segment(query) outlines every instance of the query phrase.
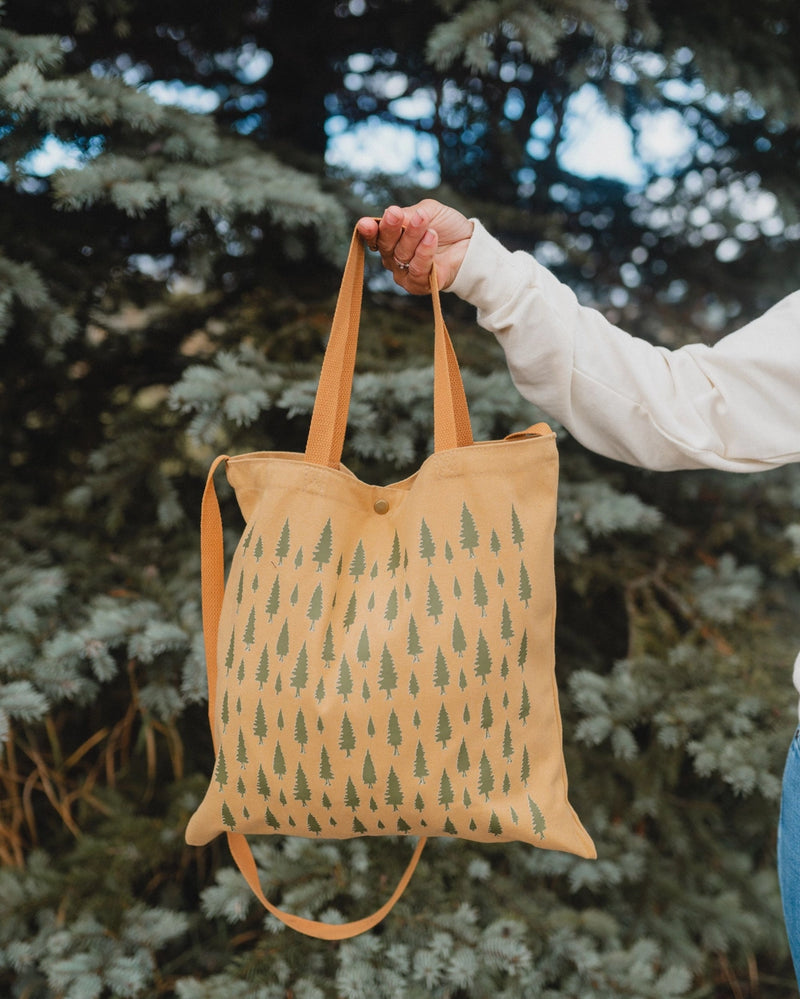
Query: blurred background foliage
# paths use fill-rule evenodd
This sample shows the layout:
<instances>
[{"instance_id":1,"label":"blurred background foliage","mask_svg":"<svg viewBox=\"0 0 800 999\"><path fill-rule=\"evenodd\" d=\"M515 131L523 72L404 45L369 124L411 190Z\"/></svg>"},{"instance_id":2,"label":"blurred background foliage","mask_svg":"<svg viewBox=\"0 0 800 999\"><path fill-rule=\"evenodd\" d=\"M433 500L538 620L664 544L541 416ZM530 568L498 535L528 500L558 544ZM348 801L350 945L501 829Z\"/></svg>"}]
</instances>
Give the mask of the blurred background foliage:
<instances>
[{"instance_id":1,"label":"blurred background foliage","mask_svg":"<svg viewBox=\"0 0 800 999\"><path fill-rule=\"evenodd\" d=\"M186 999L369 997L745 997L795 997L773 867L781 765L797 718L789 673L797 642L800 488L796 467L742 478L715 473L649 474L590 456L561 430L558 659L572 800L598 843L597 863L524 848L435 842L398 908L380 930L347 944L319 944L280 930L258 910L222 845L188 849L182 831L211 771L199 613L198 508L204 472L218 450L302 449L349 230L357 216L432 194L479 218L510 247L531 252L623 328L670 347L692 340L712 342L796 288L800 256L800 8L793 0L525 0L237 0L205 8L179 0L7 0L0 12L0 675L0 991L20 999L170 996ZM392 481L410 473L432 446L429 305L397 294L370 262L346 463L367 480ZM407 844L385 840L329 844L269 838L256 851L270 896L299 911L353 918L377 904L405 860ZM513 392L497 345L476 328L471 310L448 298L447 317L463 367L477 437L497 437L545 417ZM232 545L241 523L228 495L225 516Z\"/></svg>"}]
</instances>

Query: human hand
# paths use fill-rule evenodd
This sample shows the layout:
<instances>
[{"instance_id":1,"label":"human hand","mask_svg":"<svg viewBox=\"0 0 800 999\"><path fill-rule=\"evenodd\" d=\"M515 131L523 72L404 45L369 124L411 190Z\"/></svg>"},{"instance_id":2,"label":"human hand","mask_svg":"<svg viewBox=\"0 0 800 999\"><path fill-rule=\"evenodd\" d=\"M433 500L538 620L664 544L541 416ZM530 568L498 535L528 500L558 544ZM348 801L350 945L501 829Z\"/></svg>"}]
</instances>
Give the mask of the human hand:
<instances>
[{"instance_id":1,"label":"human hand","mask_svg":"<svg viewBox=\"0 0 800 999\"><path fill-rule=\"evenodd\" d=\"M356 227L370 248L379 252L384 267L392 272L396 283L413 294L426 294L430 291L429 278L431 267L435 264L439 286L443 291L453 282L462 262L473 230L473 224L460 212L432 199L426 199L414 205L404 208L393 206L387 208L379 222L372 218L361 218Z\"/></svg>"}]
</instances>

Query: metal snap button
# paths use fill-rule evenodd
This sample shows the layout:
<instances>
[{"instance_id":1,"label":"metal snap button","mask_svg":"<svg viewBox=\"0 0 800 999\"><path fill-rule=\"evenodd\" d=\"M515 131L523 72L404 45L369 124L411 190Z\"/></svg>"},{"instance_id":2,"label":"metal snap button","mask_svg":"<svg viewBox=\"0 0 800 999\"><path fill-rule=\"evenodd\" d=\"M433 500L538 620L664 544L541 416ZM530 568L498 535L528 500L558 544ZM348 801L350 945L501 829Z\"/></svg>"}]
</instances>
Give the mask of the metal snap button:
<instances>
[{"instance_id":1,"label":"metal snap button","mask_svg":"<svg viewBox=\"0 0 800 999\"><path fill-rule=\"evenodd\" d=\"M389 504L387 500L383 499L377 499L374 504L374 510L377 514L382 515L387 513L389 509Z\"/></svg>"}]
</instances>

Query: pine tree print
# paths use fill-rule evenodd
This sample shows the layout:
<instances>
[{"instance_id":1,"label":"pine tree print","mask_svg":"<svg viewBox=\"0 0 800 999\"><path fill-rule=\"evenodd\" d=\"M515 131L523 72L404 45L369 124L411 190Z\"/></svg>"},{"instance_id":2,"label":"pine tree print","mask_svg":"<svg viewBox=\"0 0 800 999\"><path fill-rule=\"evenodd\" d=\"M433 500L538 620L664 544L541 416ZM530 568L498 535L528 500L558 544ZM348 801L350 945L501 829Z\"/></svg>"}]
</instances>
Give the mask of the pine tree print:
<instances>
[{"instance_id":1,"label":"pine tree print","mask_svg":"<svg viewBox=\"0 0 800 999\"><path fill-rule=\"evenodd\" d=\"M351 777L348 775L344 797L344 804L354 812L359 806L361 802L355 785Z\"/></svg>"},{"instance_id":2,"label":"pine tree print","mask_svg":"<svg viewBox=\"0 0 800 999\"><path fill-rule=\"evenodd\" d=\"M432 534L424 518L422 519L420 530L419 553L421 558L425 559L429 567L436 553L436 545Z\"/></svg>"},{"instance_id":3,"label":"pine tree print","mask_svg":"<svg viewBox=\"0 0 800 999\"><path fill-rule=\"evenodd\" d=\"M304 559L304 553L302 545L298 550L294 562L294 566L296 570L302 566Z\"/></svg>"},{"instance_id":4,"label":"pine tree print","mask_svg":"<svg viewBox=\"0 0 800 999\"><path fill-rule=\"evenodd\" d=\"M296 697L300 697L300 691L305 688L308 682L308 657L306 643L304 642L300 650L293 670L290 677L290 684L295 689Z\"/></svg>"},{"instance_id":5,"label":"pine tree print","mask_svg":"<svg viewBox=\"0 0 800 999\"><path fill-rule=\"evenodd\" d=\"M263 539L259 534L254 550L254 558L258 564L263 556L264 552Z\"/></svg>"},{"instance_id":6,"label":"pine tree print","mask_svg":"<svg viewBox=\"0 0 800 999\"><path fill-rule=\"evenodd\" d=\"M387 743L394 748L394 755L399 755L399 748L403 741L402 733L398 717L393 708L388 721L387 734Z\"/></svg>"},{"instance_id":7,"label":"pine tree print","mask_svg":"<svg viewBox=\"0 0 800 999\"><path fill-rule=\"evenodd\" d=\"M252 592L255 593L258 591L259 585L259 578L257 572L253 578L251 586Z\"/></svg>"},{"instance_id":8,"label":"pine tree print","mask_svg":"<svg viewBox=\"0 0 800 999\"><path fill-rule=\"evenodd\" d=\"M303 711L300 708L297 713L295 721L294 736L295 741L300 747L301 753L305 753L305 747L308 741L308 732Z\"/></svg>"},{"instance_id":9,"label":"pine tree print","mask_svg":"<svg viewBox=\"0 0 800 999\"><path fill-rule=\"evenodd\" d=\"M419 729L421 725L421 717L418 710L415 710L414 714L412 718L412 723L415 728Z\"/></svg>"},{"instance_id":10,"label":"pine tree print","mask_svg":"<svg viewBox=\"0 0 800 999\"><path fill-rule=\"evenodd\" d=\"M445 657L440 647L437 647L435 659L433 678L433 684L439 688L443 695L445 690L450 681L450 675Z\"/></svg>"},{"instance_id":11,"label":"pine tree print","mask_svg":"<svg viewBox=\"0 0 800 999\"><path fill-rule=\"evenodd\" d=\"M409 619L407 643L407 654L412 657L413 661L418 662L423 650L420 640L417 626L412 613Z\"/></svg>"},{"instance_id":12,"label":"pine tree print","mask_svg":"<svg viewBox=\"0 0 800 999\"><path fill-rule=\"evenodd\" d=\"M370 659L370 647L367 629L364 625L358 643L356 654L358 660L362 667L366 667L366 666Z\"/></svg>"},{"instance_id":13,"label":"pine tree print","mask_svg":"<svg viewBox=\"0 0 800 999\"><path fill-rule=\"evenodd\" d=\"M489 759L485 751L483 750L479 764L478 794L484 797L484 800L488 802L495 785L495 780Z\"/></svg>"},{"instance_id":14,"label":"pine tree print","mask_svg":"<svg viewBox=\"0 0 800 999\"><path fill-rule=\"evenodd\" d=\"M226 657L225 664L226 674L229 674L232 668L234 659L235 639L235 628L231 635L230 641Z\"/></svg>"},{"instance_id":15,"label":"pine tree print","mask_svg":"<svg viewBox=\"0 0 800 999\"><path fill-rule=\"evenodd\" d=\"M351 670L347 658L343 654L339 669L336 691L342 698L346 704L349 696L353 690L353 684Z\"/></svg>"},{"instance_id":16,"label":"pine tree print","mask_svg":"<svg viewBox=\"0 0 800 999\"><path fill-rule=\"evenodd\" d=\"M462 507L461 516L461 521L460 542L461 548L468 551L470 558L474 558L474 552L479 544L479 533L472 515L465 502Z\"/></svg>"},{"instance_id":17,"label":"pine tree print","mask_svg":"<svg viewBox=\"0 0 800 999\"><path fill-rule=\"evenodd\" d=\"M240 727L238 735L237 761L243 768L248 762L247 748L242 730Z\"/></svg>"},{"instance_id":18,"label":"pine tree print","mask_svg":"<svg viewBox=\"0 0 800 999\"><path fill-rule=\"evenodd\" d=\"M429 617L433 617L436 624L438 625L439 617L443 612L443 605L439 590L434 580L430 576L428 585L427 602L426 610Z\"/></svg>"},{"instance_id":19,"label":"pine tree print","mask_svg":"<svg viewBox=\"0 0 800 999\"><path fill-rule=\"evenodd\" d=\"M502 835L502 827L498 817L493 809L492 811L488 828L490 833L497 836Z\"/></svg>"},{"instance_id":20,"label":"pine tree print","mask_svg":"<svg viewBox=\"0 0 800 999\"><path fill-rule=\"evenodd\" d=\"M519 720L522 721L523 725L527 724L527 719L530 714L531 709L530 700L526 684L523 682L521 693L519 713L518 716Z\"/></svg>"},{"instance_id":21,"label":"pine tree print","mask_svg":"<svg viewBox=\"0 0 800 999\"><path fill-rule=\"evenodd\" d=\"M493 528L490 539L490 549L496 557L498 555L502 547L499 537Z\"/></svg>"},{"instance_id":22,"label":"pine tree print","mask_svg":"<svg viewBox=\"0 0 800 999\"><path fill-rule=\"evenodd\" d=\"M242 551L245 552L248 550L251 542L254 531L255 525L253 525L248 532L243 542L242 547Z\"/></svg>"},{"instance_id":23,"label":"pine tree print","mask_svg":"<svg viewBox=\"0 0 800 999\"><path fill-rule=\"evenodd\" d=\"M243 599L244 583L244 571L242 570L240 574L237 591L237 596L236 600L237 604L237 614L240 607Z\"/></svg>"},{"instance_id":24,"label":"pine tree print","mask_svg":"<svg viewBox=\"0 0 800 999\"><path fill-rule=\"evenodd\" d=\"M253 607L251 607L243 636L243 641L247 649L249 650L255 639L255 611Z\"/></svg>"},{"instance_id":25,"label":"pine tree print","mask_svg":"<svg viewBox=\"0 0 800 999\"><path fill-rule=\"evenodd\" d=\"M368 750L365 755L362 771L362 781L370 789L377 783L377 775L373 761L370 753Z\"/></svg>"},{"instance_id":26,"label":"pine tree print","mask_svg":"<svg viewBox=\"0 0 800 999\"><path fill-rule=\"evenodd\" d=\"M332 626L329 622L326 632L322 650L321 657L327 669L336 657L334 645L334 639Z\"/></svg>"},{"instance_id":27,"label":"pine tree print","mask_svg":"<svg viewBox=\"0 0 800 999\"><path fill-rule=\"evenodd\" d=\"M524 542L525 536L523 528L516 511L512 504L511 513L511 530L512 542L517 545L518 549L521 550Z\"/></svg>"},{"instance_id":28,"label":"pine tree print","mask_svg":"<svg viewBox=\"0 0 800 999\"><path fill-rule=\"evenodd\" d=\"M344 751L348 759L356 745L355 733L352 725L346 712L345 712L342 719L340 730L339 745L339 749Z\"/></svg>"},{"instance_id":29,"label":"pine tree print","mask_svg":"<svg viewBox=\"0 0 800 999\"><path fill-rule=\"evenodd\" d=\"M332 530L331 521L329 518L323 529L317 544L314 549L312 556L313 561L317 564L317 571L321 573L323 565L331 561L332 553Z\"/></svg>"},{"instance_id":30,"label":"pine tree print","mask_svg":"<svg viewBox=\"0 0 800 999\"><path fill-rule=\"evenodd\" d=\"M284 558L288 556L290 548L290 529L288 517L282 528L280 536L275 549L275 555L278 560L278 564L282 565Z\"/></svg>"},{"instance_id":31,"label":"pine tree print","mask_svg":"<svg viewBox=\"0 0 800 999\"><path fill-rule=\"evenodd\" d=\"M278 656L281 661L285 658L289 651L289 639L288 620L285 620L279 634L276 646L276 651Z\"/></svg>"},{"instance_id":32,"label":"pine tree print","mask_svg":"<svg viewBox=\"0 0 800 999\"><path fill-rule=\"evenodd\" d=\"M269 653L267 645L265 645L260 656L255 678L259 685L259 689L263 689L263 685L268 681L270 671L269 660Z\"/></svg>"},{"instance_id":33,"label":"pine tree print","mask_svg":"<svg viewBox=\"0 0 800 999\"><path fill-rule=\"evenodd\" d=\"M290 595L290 603L292 607L296 606L299 599L299 587L296 583Z\"/></svg>"},{"instance_id":34,"label":"pine tree print","mask_svg":"<svg viewBox=\"0 0 800 999\"><path fill-rule=\"evenodd\" d=\"M446 541L444 550L445 558L449 565L453 561L454 555L452 548L449 542L450 541Z\"/></svg>"},{"instance_id":35,"label":"pine tree print","mask_svg":"<svg viewBox=\"0 0 800 999\"><path fill-rule=\"evenodd\" d=\"M523 786L527 787L531 772L530 759L527 746L524 746L521 766L520 771L520 778Z\"/></svg>"},{"instance_id":36,"label":"pine tree print","mask_svg":"<svg viewBox=\"0 0 800 999\"><path fill-rule=\"evenodd\" d=\"M268 806L265 811L265 820L268 826L274 830L278 830L280 827L280 823L269 808Z\"/></svg>"},{"instance_id":37,"label":"pine tree print","mask_svg":"<svg viewBox=\"0 0 800 999\"><path fill-rule=\"evenodd\" d=\"M375 561L371 569L370 573L370 577L373 581L378 577L379 569L377 561Z\"/></svg>"},{"instance_id":38,"label":"pine tree print","mask_svg":"<svg viewBox=\"0 0 800 999\"><path fill-rule=\"evenodd\" d=\"M507 601L503 600L503 605L501 619L501 638L509 646L511 642L511 639L514 635L514 631L509 607Z\"/></svg>"},{"instance_id":39,"label":"pine tree print","mask_svg":"<svg viewBox=\"0 0 800 999\"><path fill-rule=\"evenodd\" d=\"M403 804L404 796L399 779L393 767L390 767L387 783L385 797L385 804L393 806L394 811L397 811L398 807Z\"/></svg>"},{"instance_id":40,"label":"pine tree print","mask_svg":"<svg viewBox=\"0 0 800 999\"><path fill-rule=\"evenodd\" d=\"M260 763L257 778L257 783L256 785L259 795L266 800L271 796L271 790L262 765Z\"/></svg>"},{"instance_id":41,"label":"pine tree print","mask_svg":"<svg viewBox=\"0 0 800 999\"><path fill-rule=\"evenodd\" d=\"M520 562L520 570L518 594L520 600L524 602L526 609L529 605L529 601L532 595L532 591L529 577L524 562Z\"/></svg>"},{"instance_id":42,"label":"pine tree print","mask_svg":"<svg viewBox=\"0 0 800 999\"><path fill-rule=\"evenodd\" d=\"M413 772L420 784L424 784L426 778L429 774L424 748L421 741L418 741L415 753L415 760Z\"/></svg>"},{"instance_id":43,"label":"pine tree print","mask_svg":"<svg viewBox=\"0 0 800 999\"><path fill-rule=\"evenodd\" d=\"M447 812L454 799L454 794L451 782L446 770L443 770L440 782L438 797L438 801L439 805L443 805Z\"/></svg>"},{"instance_id":44,"label":"pine tree print","mask_svg":"<svg viewBox=\"0 0 800 999\"><path fill-rule=\"evenodd\" d=\"M315 834L319 834L322 828L319 822L313 814L309 813L307 817L307 824L309 831Z\"/></svg>"},{"instance_id":45,"label":"pine tree print","mask_svg":"<svg viewBox=\"0 0 800 999\"><path fill-rule=\"evenodd\" d=\"M385 692L387 700L392 699L392 691L397 688L398 680L393 658L386 643L384 644L378 676L378 683L379 689Z\"/></svg>"},{"instance_id":46,"label":"pine tree print","mask_svg":"<svg viewBox=\"0 0 800 999\"><path fill-rule=\"evenodd\" d=\"M245 662L244 657L240 661L239 667L237 673L237 682L241 685L245 678L246 673ZM241 714L241 708L237 706L237 712Z\"/></svg>"},{"instance_id":47,"label":"pine tree print","mask_svg":"<svg viewBox=\"0 0 800 999\"><path fill-rule=\"evenodd\" d=\"M343 624L346 632L348 632L355 620L357 611L357 600L355 592L351 594L343 620Z\"/></svg>"},{"instance_id":48,"label":"pine tree print","mask_svg":"<svg viewBox=\"0 0 800 999\"><path fill-rule=\"evenodd\" d=\"M215 769L214 779L218 782L220 792L228 781L228 773L224 753L222 747L220 746L217 762Z\"/></svg>"},{"instance_id":49,"label":"pine tree print","mask_svg":"<svg viewBox=\"0 0 800 999\"><path fill-rule=\"evenodd\" d=\"M295 800L300 801L305 808L311 797L311 793L306 776L300 764L299 763L296 772L293 796Z\"/></svg>"},{"instance_id":50,"label":"pine tree print","mask_svg":"<svg viewBox=\"0 0 800 999\"><path fill-rule=\"evenodd\" d=\"M227 688L224 693L221 708L221 719L224 733L229 723L230 717L228 693Z\"/></svg>"},{"instance_id":51,"label":"pine tree print","mask_svg":"<svg viewBox=\"0 0 800 999\"><path fill-rule=\"evenodd\" d=\"M362 542L359 540L349 567L349 573L357 583L360 577L366 570L366 556Z\"/></svg>"},{"instance_id":52,"label":"pine tree print","mask_svg":"<svg viewBox=\"0 0 800 999\"><path fill-rule=\"evenodd\" d=\"M253 733L259 740L259 744L263 743L263 739L267 734L267 726L265 714L262 702L259 700L257 705L254 722Z\"/></svg>"},{"instance_id":53,"label":"pine tree print","mask_svg":"<svg viewBox=\"0 0 800 999\"><path fill-rule=\"evenodd\" d=\"M506 721L504 732L502 754L505 759L510 762L514 752L511 730L509 722Z\"/></svg>"},{"instance_id":54,"label":"pine tree print","mask_svg":"<svg viewBox=\"0 0 800 999\"><path fill-rule=\"evenodd\" d=\"M371 696L371 692L368 684L365 678L362 685L361 695L362 699L365 703L369 700Z\"/></svg>"},{"instance_id":55,"label":"pine tree print","mask_svg":"<svg viewBox=\"0 0 800 999\"><path fill-rule=\"evenodd\" d=\"M447 743L452 736L452 728L449 716L443 702L439 711L435 732L435 739L442 744L442 749L446 748Z\"/></svg>"},{"instance_id":56,"label":"pine tree print","mask_svg":"<svg viewBox=\"0 0 800 999\"><path fill-rule=\"evenodd\" d=\"M461 743L459 749L456 762L456 766L457 770L462 776L466 776L470 768L470 760L465 738L462 737Z\"/></svg>"},{"instance_id":57,"label":"pine tree print","mask_svg":"<svg viewBox=\"0 0 800 999\"><path fill-rule=\"evenodd\" d=\"M284 756L279 742L276 742L273 758L273 773L282 780L286 773L286 765Z\"/></svg>"},{"instance_id":58,"label":"pine tree print","mask_svg":"<svg viewBox=\"0 0 800 999\"><path fill-rule=\"evenodd\" d=\"M537 805L530 796L527 796L528 805L531 815L533 831L543 840L545 837L546 822L543 814Z\"/></svg>"},{"instance_id":59,"label":"pine tree print","mask_svg":"<svg viewBox=\"0 0 800 999\"><path fill-rule=\"evenodd\" d=\"M482 617L486 616L486 607L488 603L488 594L481 572L476 569L473 579L473 593L475 605L480 608Z\"/></svg>"},{"instance_id":60,"label":"pine tree print","mask_svg":"<svg viewBox=\"0 0 800 999\"><path fill-rule=\"evenodd\" d=\"M384 616L385 619L388 623L388 630L392 630L394 622L397 617L399 604L397 591L394 587L389 596Z\"/></svg>"},{"instance_id":61,"label":"pine tree print","mask_svg":"<svg viewBox=\"0 0 800 999\"><path fill-rule=\"evenodd\" d=\"M222 807L222 822L228 829L233 830L236 828L236 821L229 807L226 802L223 802Z\"/></svg>"},{"instance_id":62,"label":"pine tree print","mask_svg":"<svg viewBox=\"0 0 800 999\"><path fill-rule=\"evenodd\" d=\"M456 614L454 618L452 634L452 644L453 650L459 657L463 657L463 654L467 647L466 638L458 615Z\"/></svg>"},{"instance_id":63,"label":"pine tree print","mask_svg":"<svg viewBox=\"0 0 800 999\"><path fill-rule=\"evenodd\" d=\"M425 810L425 803L423 798L420 793L417 793L414 802L414 808L421 813Z\"/></svg>"},{"instance_id":64,"label":"pine tree print","mask_svg":"<svg viewBox=\"0 0 800 999\"><path fill-rule=\"evenodd\" d=\"M498 586L502 588L505 582L505 578L502 569L498 568L497 576L497 580Z\"/></svg>"},{"instance_id":65,"label":"pine tree print","mask_svg":"<svg viewBox=\"0 0 800 999\"><path fill-rule=\"evenodd\" d=\"M486 678L492 670L492 660L488 643L481 629L479 629L478 639L476 648L475 671L476 676L480 677L482 684L486 684Z\"/></svg>"},{"instance_id":66,"label":"pine tree print","mask_svg":"<svg viewBox=\"0 0 800 999\"><path fill-rule=\"evenodd\" d=\"M313 592L307 612L307 616L310 622L310 630L313 631L316 624L322 615L323 603L323 592L321 584L318 583Z\"/></svg>"},{"instance_id":67,"label":"pine tree print","mask_svg":"<svg viewBox=\"0 0 800 999\"><path fill-rule=\"evenodd\" d=\"M481 728L485 729L486 738L489 738L489 731L493 723L493 714L490 700L488 694L484 698L481 711Z\"/></svg>"},{"instance_id":68,"label":"pine tree print","mask_svg":"<svg viewBox=\"0 0 800 999\"><path fill-rule=\"evenodd\" d=\"M354 815L353 824L353 832L358 835L362 835L367 832L366 826ZM332 824L335 824L334 820L331 820Z\"/></svg>"},{"instance_id":69,"label":"pine tree print","mask_svg":"<svg viewBox=\"0 0 800 999\"><path fill-rule=\"evenodd\" d=\"M320 755L319 778L327 785L329 786L334 776L328 752L325 746L323 744Z\"/></svg>"},{"instance_id":70,"label":"pine tree print","mask_svg":"<svg viewBox=\"0 0 800 999\"><path fill-rule=\"evenodd\" d=\"M528 655L528 644L527 629L524 629L520 643L520 646L517 663L520 668L524 667L527 661Z\"/></svg>"},{"instance_id":71,"label":"pine tree print","mask_svg":"<svg viewBox=\"0 0 800 999\"><path fill-rule=\"evenodd\" d=\"M398 533L395 531L392 545L392 549L387 564L387 571L391 573L392 577L396 576L397 569L401 566L401 551Z\"/></svg>"}]
</instances>

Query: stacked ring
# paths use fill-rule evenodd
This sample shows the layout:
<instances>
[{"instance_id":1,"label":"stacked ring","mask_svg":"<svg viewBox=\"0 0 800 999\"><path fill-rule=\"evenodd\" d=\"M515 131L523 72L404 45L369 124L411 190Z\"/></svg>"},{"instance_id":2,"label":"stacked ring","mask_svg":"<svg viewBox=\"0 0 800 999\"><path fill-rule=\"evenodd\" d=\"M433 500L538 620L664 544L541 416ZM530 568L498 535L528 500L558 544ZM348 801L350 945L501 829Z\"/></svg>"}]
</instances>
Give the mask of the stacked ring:
<instances>
[{"instance_id":1,"label":"stacked ring","mask_svg":"<svg viewBox=\"0 0 800 999\"><path fill-rule=\"evenodd\" d=\"M393 261L398 270L405 272L409 270L410 263L401 261L395 256L393 256Z\"/></svg>"}]
</instances>

